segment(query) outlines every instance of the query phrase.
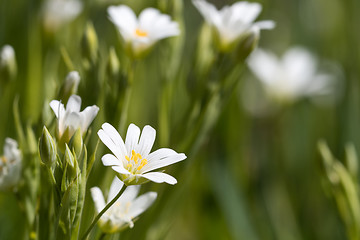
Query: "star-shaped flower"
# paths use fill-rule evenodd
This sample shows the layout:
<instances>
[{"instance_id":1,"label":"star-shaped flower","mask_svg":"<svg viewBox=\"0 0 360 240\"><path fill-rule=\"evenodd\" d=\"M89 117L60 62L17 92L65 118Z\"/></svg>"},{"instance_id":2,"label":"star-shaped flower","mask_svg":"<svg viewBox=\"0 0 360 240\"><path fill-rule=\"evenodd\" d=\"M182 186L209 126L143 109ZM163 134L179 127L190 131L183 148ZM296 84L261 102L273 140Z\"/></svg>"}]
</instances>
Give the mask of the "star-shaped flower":
<instances>
[{"instance_id":1,"label":"star-shaped flower","mask_svg":"<svg viewBox=\"0 0 360 240\"><path fill-rule=\"evenodd\" d=\"M86 107L82 112L80 112L81 102L81 98L76 95L71 95L67 103L66 110L62 103L58 100L54 100L50 102L50 106L58 119L58 127L57 131L59 139L63 138L64 142L68 142L75 132L76 130L80 128L82 135L86 132L89 126L98 113L99 109L96 105Z\"/></svg>"},{"instance_id":2,"label":"star-shaped flower","mask_svg":"<svg viewBox=\"0 0 360 240\"><path fill-rule=\"evenodd\" d=\"M290 102L302 97L325 95L332 93L334 89L334 84L333 77L326 73L319 72L318 67L318 60L307 50L301 47L293 47L287 51L280 59L273 53L259 49L252 53L248 61L248 63L250 68L264 86L269 96L276 101L285 102Z\"/></svg>"},{"instance_id":3,"label":"star-shaped flower","mask_svg":"<svg viewBox=\"0 0 360 240\"><path fill-rule=\"evenodd\" d=\"M100 218L98 223L103 232L108 233L114 233L120 231L125 228L129 226L131 228L134 226L133 219L137 217L151 206L157 197L157 192L148 192L138 197L137 196L140 189L140 185L136 185L134 186L129 186L123 193L120 197ZM106 205L104 197L101 190L97 187L91 188L91 193L96 209L98 213L102 211ZM115 177L110 187L109 194L107 200L108 204L120 191L123 187L124 183Z\"/></svg>"},{"instance_id":4,"label":"star-shaped flower","mask_svg":"<svg viewBox=\"0 0 360 240\"><path fill-rule=\"evenodd\" d=\"M107 154L102 157L102 161L105 166L110 166L117 172L120 179L127 185L141 184L149 180L155 182L160 183L165 182L169 184L176 184L177 180L173 177L163 172L149 172L186 159L185 154L181 153L180 154L169 148L162 148L150 153L150 152L155 140L156 132L152 127L148 125L144 127L140 137L140 130L135 124L130 124L127 131L125 143L115 128L108 123L104 123L98 133L101 140L112 152L114 154Z\"/></svg>"},{"instance_id":5,"label":"star-shaped flower","mask_svg":"<svg viewBox=\"0 0 360 240\"><path fill-rule=\"evenodd\" d=\"M217 10L215 6L203 0L192 0L195 6L204 17L206 22L215 29L218 43L221 50L229 50L233 44L243 37L254 32L258 34L260 29L270 29L274 28L275 24L273 21L266 21L254 22L262 10L262 6L258 3L252 3L244 1L237 2L230 6L224 6L221 10Z\"/></svg>"},{"instance_id":6,"label":"star-shaped flower","mask_svg":"<svg viewBox=\"0 0 360 240\"><path fill-rule=\"evenodd\" d=\"M140 14L138 19L132 9L125 5L120 5L118 6L110 6L108 9L109 18L116 26L119 30L121 35L125 41L129 48L131 55L135 57L138 57L158 41L167 37L176 36L180 34L178 23L172 21L169 15L161 14L160 11L154 8L145 8Z\"/></svg>"}]
</instances>

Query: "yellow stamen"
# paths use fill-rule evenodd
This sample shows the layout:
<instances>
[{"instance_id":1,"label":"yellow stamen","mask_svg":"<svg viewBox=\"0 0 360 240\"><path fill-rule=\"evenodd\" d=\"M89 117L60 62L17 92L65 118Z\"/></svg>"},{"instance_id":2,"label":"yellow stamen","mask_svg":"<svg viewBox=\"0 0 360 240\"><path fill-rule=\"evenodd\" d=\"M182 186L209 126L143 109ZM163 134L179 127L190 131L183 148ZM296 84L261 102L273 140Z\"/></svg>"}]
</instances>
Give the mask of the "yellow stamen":
<instances>
[{"instance_id":1,"label":"yellow stamen","mask_svg":"<svg viewBox=\"0 0 360 240\"><path fill-rule=\"evenodd\" d=\"M130 163L126 165L126 168L132 168L132 163L131 165Z\"/></svg>"},{"instance_id":2,"label":"yellow stamen","mask_svg":"<svg viewBox=\"0 0 360 240\"><path fill-rule=\"evenodd\" d=\"M148 33L139 29L136 29L135 34L139 37L147 37L148 35Z\"/></svg>"},{"instance_id":3,"label":"yellow stamen","mask_svg":"<svg viewBox=\"0 0 360 240\"><path fill-rule=\"evenodd\" d=\"M130 158L127 156L125 156L125 159L128 161L130 161Z\"/></svg>"}]
</instances>

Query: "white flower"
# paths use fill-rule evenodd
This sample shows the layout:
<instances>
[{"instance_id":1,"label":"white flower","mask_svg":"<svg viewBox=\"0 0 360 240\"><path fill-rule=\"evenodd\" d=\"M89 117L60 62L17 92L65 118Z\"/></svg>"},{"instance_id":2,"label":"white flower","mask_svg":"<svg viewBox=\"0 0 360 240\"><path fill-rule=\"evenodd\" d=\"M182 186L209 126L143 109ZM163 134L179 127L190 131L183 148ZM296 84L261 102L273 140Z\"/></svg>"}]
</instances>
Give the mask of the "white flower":
<instances>
[{"instance_id":1,"label":"white flower","mask_svg":"<svg viewBox=\"0 0 360 240\"><path fill-rule=\"evenodd\" d=\"M319 73L317 68L318 64L317 59L309 52L307 50L300 47L295 47L290 49L283 55L282 59L277 58L273 53L262 50L259 49L252 53L248 61L249 66L254 73L259 79L264 86L270 97L280 101L292 101L298 98L303 97L319 95L324 95L332 93L333 89L333 80L330 75Z\"/></svg>"},{"instance_id":2,"label":"white flower","mask_svg":"<svg viewBox=\"0 0 360 240\"><path fill-rule=\"evenodd\" d=\"M76 95L71 95L67 103L66 110L64 106L60 101L54 100L50 101L50 106L58 119L58 135L60 139L64 135L66 135L66 141L70 139L76 130L80 128L81 133L84 134L87 130L89 126L98 113L99 109L96 105L86 107L82 112L80 112L81 102L81 98Z\"/></svg>"},{"instance_id":3,"label":"white flower","mask_svg":"<svg viewBox=\"0 0 360 240\"><path fill-rule=\"evenodd\" d=\"M6 66L10 62L14 61L15 57L15 52L12 46L8 45L4 45L1 50L0 55L0 66Z\"/></svg>"},{"instance_id":4,"label":"white flower","mask_svg":"<svg viewBox=\"0 0 360 240\"><path fill-rule=\"evenodd\" d=\"M48 30L52 30L56 29L62 25L72 20L80 14L83 8L83 5L81 1L77 0L47 0L44 4L43 12L44 16L44 22L45 26Z\"/></svg>"},{"instance_id":5,"label":"white flower","mask_svg":"<svg viewBox=\"0 0 360 240\"><path fill-rule=\"evenodd\" d=\"M120 5L118 6L110 6L107 10L111 21L116 25L125 41L129 46L134 56L138 56L152 46L158 41L164 38L180 35L179 24L171 20L169 15L161 14L159 10L152 8L145 8L140 14L138 19L132 9L125 5Z\"/></svg>"},{"instance_id":6,"label":"white flower","mask_svg":"<svg viewBox=\"0 0 360 240\"><path fill-rule=\"evenodd\" d=\"M6 138L5 140L4 149L4 155L0 157L0 190L8 190L16 186L20 179L21 173L21 171L22 159L20 150L18 149L18 145L16 141L10 138Z\"/></svg>"},{"instance_id":7,"label":"white flower","mask_svg":"<svg viewBox=\"0 0 360 240\"><path fill-rule=\"evenodd\" d=\"M254 22L262 10L262 6L258 3L252 3L244 1L237 2L230 6L224 6L221 10L217 10L215 6L209 3L204 0L193 0L193 3L195 6L203 16L206 22L211 26L215 28L217 34L219 47L223 50L227 50L232 44L242 37L244 37L249 34L254 33L258 34L260 29L271 29L275 27L275 23L272 21L266 21Z\"/></svg>"},{"instance_id":8,"label":"white flower","mask_svg":"<svg viewBox=\"0 0 360 240\"><path fill-rule=\"evenodd\" d=\"M129 186L123 193L120 197L100 218L98 223L103 232L108 233L112 233L120 231L128 226L131 228L134 226L133 219L137 217L151 206L157 197L157 192L149 192L137 197L140 189L140 185L136 185L134 186ZM96 210L98 213L102 211L106 205L108 203L118 194L124 185L125 184L116 177L115 177L111 185L108 196L106 204L101 190L97 187L91 188L91 193L95 206Z\"/></svg>"},{"instance_id":9,"label":"white flower","mask_svg":"<svg viewBox=\"0 0 360 240\"><path fill-rule=\"evenodd\" d=\"M112 152L115 155L107 154L102 157L102 161L105 166L111 166L117 172L120 179L127 185L140 184L149 180L158 183L165 182L169 184L176 184L177 180L173 177L163 172L149 172L155 169L161 168L186 159L185 154L181 153L180 154L171 149L166 148L162 148L150 153L150 152L155 140L156 132L152 127L148 125L144 127L140 137L140 130L135 124L130 124L126 136L125 143L114 127L107 123L104 123L98 133L101 140Z\"/></svg>"}]
</instances>

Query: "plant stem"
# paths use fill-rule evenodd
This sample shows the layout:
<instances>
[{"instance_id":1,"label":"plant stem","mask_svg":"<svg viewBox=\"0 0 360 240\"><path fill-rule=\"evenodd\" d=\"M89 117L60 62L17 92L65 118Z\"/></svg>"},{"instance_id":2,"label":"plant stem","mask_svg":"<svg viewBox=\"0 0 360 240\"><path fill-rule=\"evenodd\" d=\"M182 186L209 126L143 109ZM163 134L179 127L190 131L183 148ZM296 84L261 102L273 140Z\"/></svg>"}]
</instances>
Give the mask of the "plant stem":
<instances>
[{"instance_id":1,"label":"plant stem","mask_svg":"<svg viewBox=\"0 0 360 240\"><path fill-rule=\"evenodd\" d=\"M85 240L87 236L90 232L94 226L104 213L113 205L122 194L125 190L128 187L124 186L119 192L105 207L95 218L87 230L84 234L81 239L84 240Z\"/></svg>"},{"instance_id":2,"label":"plant stem","mask_svg":"<svg viewBox=\"0 0 360 240\"><path fill-rule=\"evenodd\" d=\"M125 130L126 123L129 110L130 101L132 93L132 87L134 78L135 66L135 62L133 61L130 65L128 73L127 85L126 87L123 105L122 104L122 109L120 118L119 129L120 133L123 133Z\"/></svg>"}]
</instances>

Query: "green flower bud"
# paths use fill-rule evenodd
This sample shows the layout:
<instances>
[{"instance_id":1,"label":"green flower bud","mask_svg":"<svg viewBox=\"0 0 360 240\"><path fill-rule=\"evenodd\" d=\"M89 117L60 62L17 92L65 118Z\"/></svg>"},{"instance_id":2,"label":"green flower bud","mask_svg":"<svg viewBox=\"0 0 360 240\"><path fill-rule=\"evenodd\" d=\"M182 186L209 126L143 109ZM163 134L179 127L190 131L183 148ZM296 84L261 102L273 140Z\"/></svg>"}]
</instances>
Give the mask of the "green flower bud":
<instances>
[{"instance_id":1,"label":"green flower bud","mask_svg":"<svg viewBox=\"0 0 360 240\"><path fill-rule=\"evenodd\" d=\"M92 23L88 21L82 40L82 55L86 62L94 63L97 59L98 47L98 40L96 32Z\"/></svg>"},{"instance_id":2,"label":"green flower bud","mask_svg":"<svg viewBox=\"0 0 360 240\"><path fill-rule=\"evenodd\" d=\"M66 103L70 96L77 93L78 87L80 80L80 76L78 72L76 71L71 71L67 76L61 87L59 94L59 98L63 100Z\"/></svg>"},{"instance_id":3,"label":"green flower bud","mask_svg":"<svg viewBox=\"0 0 360 240\"><path fill-rule=\"evenodd\" d=\"M9 45L4 45L0 52L0 80L6 82L7 82L15 78L17 73L17 67L14 48Z\"/></svg>"},{"instance_id":4,"label":"green flower bud","mask_svg":"<svg viewBox=\"0 0 360 240\"><path fill-rule=\"evenodd\" d=\"M256 30L251 32L250 32L242 38L239 42L237 49L237 55L239 60L244 61L258 45L260 33L260 30Z\"/></svg>"},{"instance_id":5,"label":"green flower bud","mask_svg":"<svg viewBox=\"0 0 360 240\"><path fill-rule=\"evenodd\" d=\"M114 79L115 79L119 76L120 70L120 62L118 58L115 50L114 47L111 47L109 51L109 54L107 63L106 68L106 72L108 76L111 80Z\"/></svg>"},{"instance_id":6,"label":"green flower bud","mask_svg":"<svg viewBox=\"0 0 360 240\"><path fill-rule=\"evenodd\" d=\"M49 168L53 166L53 165L56 161L56 153L57 153L56 149L56 145L52 137L46 127L44 125L41 137L39 143L39 151L42 162Z\"/></svg>"},{"instance_id":7,"label":"green flower bud","mask_svg":"<svg viewBox=\"0 0 360 240\"><path fill-rule=\"evenodd\" d=\"M70 140L69 145L70 149L74 152L77 158L80 158L80 156L82 152L83 148L83 143L82 134L80 128L78 128Z\"/></svg>"}]
</instances>

